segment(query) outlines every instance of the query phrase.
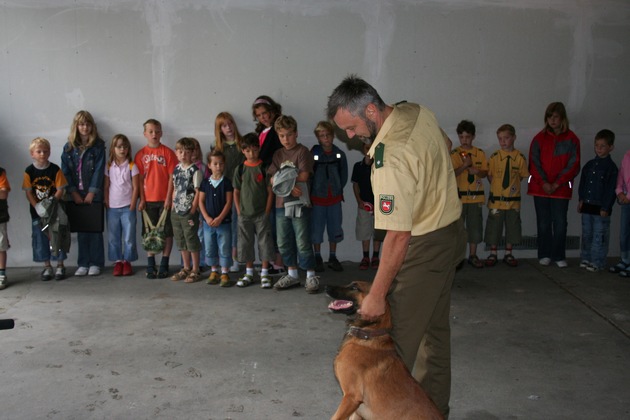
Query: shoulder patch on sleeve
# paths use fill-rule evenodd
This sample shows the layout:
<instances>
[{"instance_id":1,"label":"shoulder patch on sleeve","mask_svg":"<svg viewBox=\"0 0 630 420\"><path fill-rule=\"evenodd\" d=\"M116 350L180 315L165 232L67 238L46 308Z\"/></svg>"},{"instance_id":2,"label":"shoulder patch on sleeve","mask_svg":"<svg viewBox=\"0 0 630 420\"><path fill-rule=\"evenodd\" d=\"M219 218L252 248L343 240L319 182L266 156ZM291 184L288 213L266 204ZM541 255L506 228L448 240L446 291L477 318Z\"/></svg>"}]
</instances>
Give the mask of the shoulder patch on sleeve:
<instances>
[{"instance_id":1,"label":"shoulder patch on sleeve","mask_svg":"<svg viewBox=\"0 0 630 420\"><path fill-rule=\"evenodd\" d=\"M384 150L385 146L383 143L379 143L375 148L374 155L374 162L375 168L379 168L383 166L384 160Z\"/></svg>"},{"instance_id":2,"label":"shoulder patch on sleeve","mask_svg":"<svg viewBox=\"0 0 630 420\"><path fill-rule=\"evenodd\" d=\"M387 215L391 214L393 212L394 208L394 195L387 195L381 194L379 197L379 209L382 214Z\"/></svg>"}]
</instances>

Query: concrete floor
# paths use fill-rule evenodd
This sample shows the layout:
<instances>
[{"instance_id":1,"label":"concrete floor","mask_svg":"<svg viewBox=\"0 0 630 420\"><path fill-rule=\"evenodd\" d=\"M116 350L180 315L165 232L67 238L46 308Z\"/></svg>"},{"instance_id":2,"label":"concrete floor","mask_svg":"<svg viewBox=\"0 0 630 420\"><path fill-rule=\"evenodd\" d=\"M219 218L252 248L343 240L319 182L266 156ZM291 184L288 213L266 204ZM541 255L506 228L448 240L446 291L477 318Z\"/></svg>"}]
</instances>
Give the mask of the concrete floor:
<instances>
[{"instance_id":1,"label":"concrete floor","mask_svg":"<svg viewBox=\"0 0 630 420\"><path fill-rule=\"evenodd\" d=\"M9 269L10 287L0 292L0 319L15 318L16 329L0 331L0 419L328 419L342 397L331 366L345 329L343 316L327 311L328 298L324 294L308 295L300 288L280 292L259 289L258 284L242 289L145 279L142 271L130 278L111 277L111 267L99 277L40 282L40 268ZM453 289L452 310L453 380L450 419L630 419L630 281L608 273L586 273L572 259L570 268L540 267L535 260L522 260L518 269L500 265L479 270L466 265L457 275ZM344 262L344 273L322 272L322 283L342 284L354 279L371 279L373 271L358 271L356 263Z\"/></svg>"}]
</instances>

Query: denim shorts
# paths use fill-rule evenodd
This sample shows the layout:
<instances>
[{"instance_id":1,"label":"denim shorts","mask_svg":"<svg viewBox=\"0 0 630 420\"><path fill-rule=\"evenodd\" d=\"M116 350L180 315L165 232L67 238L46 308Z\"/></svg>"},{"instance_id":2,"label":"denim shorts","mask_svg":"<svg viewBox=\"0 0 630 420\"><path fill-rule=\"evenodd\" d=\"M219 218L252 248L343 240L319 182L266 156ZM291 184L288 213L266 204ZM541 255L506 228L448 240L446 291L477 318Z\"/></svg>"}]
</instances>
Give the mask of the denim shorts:
<instances>
[{"instance_id":1,"label":"denim shorts","mask_svg":"<svg viewBox=\"0 0 630 420\"><path fill-rule=\"evenodd\" d=\"M341 202L328 206L323 206L315 205L312 207L311 218L311 241L315 244L320 244L323 242L324 230L327 229L328 241L332 243L338 243L344 240L344 234L342 226L342 211Z\"/></svg>"}]
</instances>

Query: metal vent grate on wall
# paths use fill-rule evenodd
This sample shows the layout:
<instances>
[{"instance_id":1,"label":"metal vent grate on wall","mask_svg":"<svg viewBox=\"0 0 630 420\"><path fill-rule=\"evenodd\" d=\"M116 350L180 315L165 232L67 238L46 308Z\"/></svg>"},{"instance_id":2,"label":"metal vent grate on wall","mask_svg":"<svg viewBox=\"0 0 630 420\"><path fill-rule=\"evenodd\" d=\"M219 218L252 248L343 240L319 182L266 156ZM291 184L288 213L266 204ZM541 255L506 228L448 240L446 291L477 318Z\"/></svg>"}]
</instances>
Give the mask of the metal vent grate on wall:
<instances>
[{"instance_id":1,"label":"metal vent grate on wall","mask_svg":"<svg viewBox=\"0 0 630 420\"><path fill-rule=\"evenodd\" d=\"M534 250L538 249L537 244L537 236L523 236L522 241L518 244L513 246L513 249L520 250ZM566 243L566 250L573 250L580 249L580 236L567 236ZM505 239L506 238L502 237L498 245L499 250L500 249L505 247ZM490 248L486 243L485 248L486 251L490 250Z\"/></svg>"}]
</instances>

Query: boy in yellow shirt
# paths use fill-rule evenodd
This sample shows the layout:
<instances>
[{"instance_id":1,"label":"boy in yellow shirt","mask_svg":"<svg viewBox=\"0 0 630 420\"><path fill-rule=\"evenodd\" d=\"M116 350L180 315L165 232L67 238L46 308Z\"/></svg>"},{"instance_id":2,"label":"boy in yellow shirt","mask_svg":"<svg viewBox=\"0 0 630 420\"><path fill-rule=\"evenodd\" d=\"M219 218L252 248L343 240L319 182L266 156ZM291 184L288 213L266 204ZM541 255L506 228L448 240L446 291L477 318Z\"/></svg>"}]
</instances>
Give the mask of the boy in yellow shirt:
<instances>
[{"instance_id":1,"label":"boy in yellow shirt","mask_svg":"<svg viewBox=\"0 0 630 420\"><path fill-rule=\"evenodd\" d=\"M497 129L497 137L501 148L492 154L489 160L488 178L490 182L490 192L488 202L489 211L485 231L485 243L491 247L490 255L485 261L485 265L490 267L497 264L497 246L500 240L504 224L505 226L505 252L503 260L509 266L516 267L518 262L512 255L512 246L522 240L520 212L521 202L521 181L529 176L528 168L525 156L513 147L516 137L514 126L506 123Z\"/></svg>"},{"instance_id":2,"label":"boy in yellow shirt","mask_svg":"<svg viewBox=\"0 0 630 420\"><path fill-rule=\"evenodd\" d=\"M477 246L482 240L483 225L482 210L485 200L483 181L488 172L488 165L485 154L482 150L472 145L476 130L475 126L471 121L463 120L458 124L456 131L461 144L451 152L451 158L457 181L458 191L462 205L462 220L465 225L468 237L469 251L468 263L476 268L483 268L483 263L476 254Z\"/></svg>"}]
</instances>

